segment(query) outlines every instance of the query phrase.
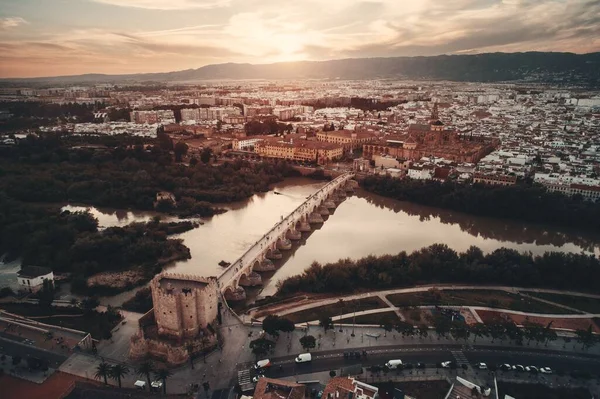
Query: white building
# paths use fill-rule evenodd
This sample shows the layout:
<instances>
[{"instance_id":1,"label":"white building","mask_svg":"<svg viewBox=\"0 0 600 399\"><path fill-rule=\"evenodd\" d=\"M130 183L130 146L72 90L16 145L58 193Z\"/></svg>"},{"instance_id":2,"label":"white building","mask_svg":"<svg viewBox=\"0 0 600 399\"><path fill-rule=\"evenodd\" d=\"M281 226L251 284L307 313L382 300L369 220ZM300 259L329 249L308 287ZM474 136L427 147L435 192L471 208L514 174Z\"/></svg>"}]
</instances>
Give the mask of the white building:
<instances>
[{"instance_id":1,"label":"white building","mask_svg":"<svg viewBox=\"0 0 600 399\"><path fill-rule=\"evenodd\" d=\"M421 180L429 180L433 178L434 172L434 168L422 167L418 166L414 166L408 169L408 177L412 179Z\"/></svg>"},{"instance_id":2,"label":"white building","mask_svg":"<svg viewBox=\"0 0 600 399\"><path fill-rule=\"evenodd\" d=\"M30 292L35 292L42 288L44 280L50 280L53 285L54 280L54 276L52 270L48 268L35 266L26 266L21 269L17 274L18 283L20 288L26 290Z\"/></svg>"}]
</instances>

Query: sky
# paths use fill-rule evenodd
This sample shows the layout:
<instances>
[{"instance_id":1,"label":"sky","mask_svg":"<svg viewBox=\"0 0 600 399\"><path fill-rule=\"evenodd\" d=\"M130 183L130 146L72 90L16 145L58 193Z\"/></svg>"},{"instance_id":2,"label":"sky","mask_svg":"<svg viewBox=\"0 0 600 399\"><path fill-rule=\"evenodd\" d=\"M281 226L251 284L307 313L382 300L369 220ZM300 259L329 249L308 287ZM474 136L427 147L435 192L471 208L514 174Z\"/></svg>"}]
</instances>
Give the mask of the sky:
<instances>
[{"instance_id":1,"label":"sky","mask_svg":"<svg viewBox=\"0 0 600 399\"><path fill-rule=\"evenodd\" d=\"M0 0L0 77L24 77L103 73L112 74L173 71L200 67L209 64L232 62L265 63L288 61L351 58L528 51L565 51L579 53L600 51L600 0L144 0Z\"/></svg>"}]
</instances>

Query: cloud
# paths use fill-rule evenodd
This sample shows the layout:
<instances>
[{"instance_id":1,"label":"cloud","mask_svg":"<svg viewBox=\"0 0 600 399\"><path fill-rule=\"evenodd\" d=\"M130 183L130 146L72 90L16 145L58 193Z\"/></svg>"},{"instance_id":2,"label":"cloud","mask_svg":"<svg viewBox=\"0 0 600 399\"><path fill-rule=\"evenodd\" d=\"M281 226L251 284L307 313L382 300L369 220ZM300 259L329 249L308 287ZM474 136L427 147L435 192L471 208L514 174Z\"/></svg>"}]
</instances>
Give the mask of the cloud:
<instances>
[{"instance_id":1,"label":"cloud","mask_svg":"<svg viewBox=\"0 0 600 399\"><path fill-rule=\"evenodd\" d=\"M17 27L23 25L28 24L28 22L24 19L20 17L3 17L5 18L0 18L0 29L5 30Z\"/></svg>"},{"instance_id":2,"label":"cloud","mask_svg":"<svg viewBox=\"0 0 600 399\"><path fill-rule=\"evenodd\" d=\"M140 8L154 10L178 10L201 9L208 9L224 7L228 6L232 0L92 0L94 2L123 7Z\"/></svg>"}]
</instances>

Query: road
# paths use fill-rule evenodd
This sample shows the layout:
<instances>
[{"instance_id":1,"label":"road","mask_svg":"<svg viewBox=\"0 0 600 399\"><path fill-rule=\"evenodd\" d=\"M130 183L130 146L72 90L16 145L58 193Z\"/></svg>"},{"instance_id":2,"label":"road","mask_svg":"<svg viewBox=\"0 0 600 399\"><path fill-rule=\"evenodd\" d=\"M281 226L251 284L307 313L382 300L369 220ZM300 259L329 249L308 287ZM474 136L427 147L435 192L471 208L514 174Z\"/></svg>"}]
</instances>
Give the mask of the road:
<instances>
[{"instance_id":1,"label":"road","mask_svg":"<svg viewBox=\"0 0 600 399\"><path fill-rule=\"evenodd\" d=\"M534 365L538 367L549 367L555 370L562 370L568 373L574 370L586 371L596 375L600 374L600 357L573 356L563 353L531 349L516 350L512 348L507 351L497 347L483 348L477 348L473 350L461 351L461 346L448 347L433 346L417 348L385 348L373 353L369 352L367 358L355 359L345 359L342 351L331 351L325 354L321 352L314 356L312 362L303 364L295 364L293 356L272 359L273 365L264 375L277 378L334 370L353 365L361 365L365 367L384 364L391 359L400 359L405 363L415 364L421 362L426 364L428 368L435 368L436 363L451 360L460 362L459 358L462 354L465 360L471 365L482 362L492 365L508 363L512 365L519 364L525 366ZM284 370L279 370L280 364Z\"/></svg>"},{"instance_id":2,"label":"road","mask_svg":"<svg viewBox=\"0 0 600 399\"><path fill-rule=\"evenodd\" d=\"M65 361L68 357L64 355L40 349L39 349L34 346L23 343L16 342L12 336L10 341L0 336L0 353L13 357L15 356L19 356L24 359L28 357L34 357L48 361L49 367L56 368Z\"/></svg>"},{"instance_id":3,"label":"road","mask_svg":"<svg viewBox=\"0 0 600 399\"><path fill-rule=\"evenodd\" d=\"M224 288L230 286L232 281L239 277L243 273L242 271L247 264L254 261L260 254L266 248L273 244L284 231L299 220L301 214L307 209L319 204L322 200L332 189L337 187L353 177L353 174L345 174L340 176L328 183L311 196L297 208L278 223L270 230L264 234L262 238L253 245L237 260L224 270L218 278L220 287Z\"/></svg>"}]
</instances>

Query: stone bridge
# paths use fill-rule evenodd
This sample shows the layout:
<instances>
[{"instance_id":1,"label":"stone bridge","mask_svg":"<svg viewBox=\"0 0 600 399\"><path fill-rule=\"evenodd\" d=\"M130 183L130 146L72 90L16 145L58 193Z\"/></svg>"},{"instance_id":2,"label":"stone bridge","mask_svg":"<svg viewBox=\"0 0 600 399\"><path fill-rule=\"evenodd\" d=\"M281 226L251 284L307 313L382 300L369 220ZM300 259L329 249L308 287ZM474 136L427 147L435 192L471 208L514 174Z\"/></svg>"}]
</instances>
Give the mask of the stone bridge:
<instances>
[{"instance_id":1,"label":"stone bridge","mask_svg":"<svg viewBox=\"0 0 600 399\"><path fill-rule=\"evenodd\" d=\"M353 179L354 173L345 173L331 181L309 197L289 215L281 220L238 259L224 270L218 278L218 286L227 301L235 301L244 300L246 296L244 287L262 285L262 279L259 272L275 271L274 260L283 258L282 252L292 248L292 241L301 240L301 233L311 231L311 225L318 225L324 222L323 216L329 215L331 209L336 208L338 204L346 198L347 192L352 192L358 185Z\"/></svg>"}]
</instances>

